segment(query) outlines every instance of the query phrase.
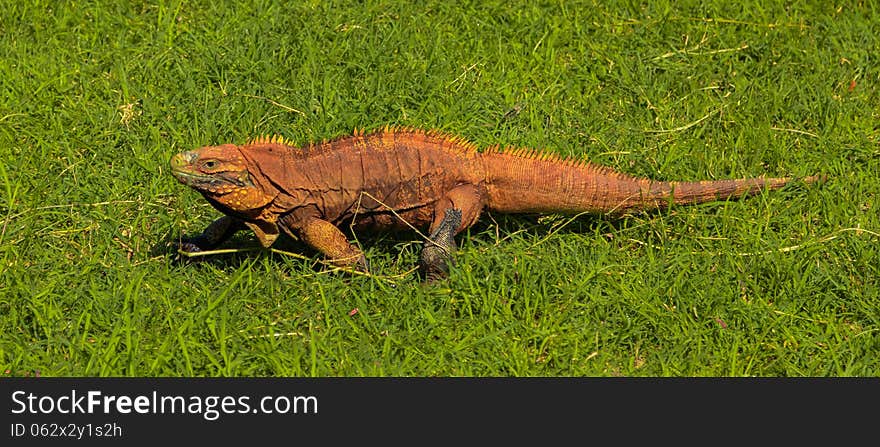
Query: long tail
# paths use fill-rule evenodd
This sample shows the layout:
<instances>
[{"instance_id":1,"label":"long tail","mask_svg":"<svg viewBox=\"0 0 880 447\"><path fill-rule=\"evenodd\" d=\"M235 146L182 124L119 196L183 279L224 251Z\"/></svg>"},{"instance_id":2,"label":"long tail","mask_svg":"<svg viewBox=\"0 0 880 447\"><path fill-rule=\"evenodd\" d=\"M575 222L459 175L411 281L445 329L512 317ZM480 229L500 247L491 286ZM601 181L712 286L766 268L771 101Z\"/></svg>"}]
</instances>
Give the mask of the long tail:
<instances>
[{"instance_id":1,"label":"long tail","mask_svg":"<svg viewBox=\"0 0 880 447\"><path fill-rule=\"evenodd\" d=\"M633 177L614 171L608 168L574 160L565 160L553 155L521 150L503 152L495 150L484 154L488 181L489 209L511 213L530 213L553 212L573 213L586 212L618 214L630 211L663 208L673 203L683 205L750 196L764 190L778 189L791 182L792 178L753 178L688 182L669 182ZM800 179L806 183L812 183L824 177L813 176Z\"/></svg>"}]
</instances>

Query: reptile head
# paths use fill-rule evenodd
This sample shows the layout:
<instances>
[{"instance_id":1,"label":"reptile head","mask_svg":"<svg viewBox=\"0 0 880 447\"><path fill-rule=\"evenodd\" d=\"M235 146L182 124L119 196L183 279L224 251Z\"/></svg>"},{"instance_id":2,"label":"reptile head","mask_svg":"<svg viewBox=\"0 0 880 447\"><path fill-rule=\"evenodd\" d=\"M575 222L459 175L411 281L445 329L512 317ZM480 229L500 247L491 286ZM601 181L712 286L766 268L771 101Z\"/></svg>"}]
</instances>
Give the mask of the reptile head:
<instances>
[{"instance_id":1,"label":"reptile head","mask_svg":"<svg viewBox=\"0 0 880 447\"><path fill-rule=\"evenodd\" d=\"M216 146L208 146L192 151L187 151L174 155L170 161L172 173L180 182L200 192L207 198L215 201L234 211L245 212L261 208L273 200L272 196L265 194L263 190L252 181L247 162L238 146L231 144Z\"/></svg>"}]
</instances>

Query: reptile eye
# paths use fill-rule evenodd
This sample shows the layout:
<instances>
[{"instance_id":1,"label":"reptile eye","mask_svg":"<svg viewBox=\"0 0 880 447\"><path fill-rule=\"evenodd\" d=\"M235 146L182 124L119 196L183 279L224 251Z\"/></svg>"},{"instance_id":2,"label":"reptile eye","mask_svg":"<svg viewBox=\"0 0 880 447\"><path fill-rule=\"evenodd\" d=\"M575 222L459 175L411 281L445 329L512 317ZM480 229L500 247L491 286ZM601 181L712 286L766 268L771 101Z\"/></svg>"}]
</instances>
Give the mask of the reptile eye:
<instances>
[{"instance_id":1,"label":"reptile eye","mask_svg":"<svg viewBox=\"0 0 880 447\"><path fill-rule=\"evenodd\" d=\"M203 162L202 166L206 169L213 169L217 167L219 163L215 160L209 160L204 162Z\"/></svg>"}]
</instances>

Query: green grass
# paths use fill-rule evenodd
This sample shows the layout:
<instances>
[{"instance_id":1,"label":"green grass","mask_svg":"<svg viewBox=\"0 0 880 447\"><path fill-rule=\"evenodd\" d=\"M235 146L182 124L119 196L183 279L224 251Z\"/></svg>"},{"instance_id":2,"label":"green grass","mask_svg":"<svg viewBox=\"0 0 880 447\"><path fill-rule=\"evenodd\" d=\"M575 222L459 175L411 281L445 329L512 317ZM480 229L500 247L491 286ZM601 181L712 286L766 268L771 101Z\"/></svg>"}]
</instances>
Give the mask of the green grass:
<instances>
[{"instance_id":1,"label":"green grass","mask_svg":"<svg viewBox=\"0 0 880 447\"><path fill-rule=\"evenodd\" d=\"M643 375L874 376L880 374L880 222L878 215L880 183L880 10L875 2L845 2L840 8L824 2L651 2L651 7L632 7L630 2L386 2L176 2L0 1L0 373L55 376ZM677 208L616 221L595 217L487 215L460 240L461 254L448 282L426 287L407 272L415 265L419 246L415 234L358 236L380 279L324 272L313 252L304 260L265 251L243 252L193 264L175 264L170 242L199 231L218 215L199 195L174 181L167 159L178 151L275 132L302 143L387 124L443 129L478 143L536 147L605 164L627 173L667 180L694 180L748 176L829 174L829 182L809 189L798 185L747 200ZM250 235L240 235L231 246L255 246ZM282 241L282 249L301 250L293 241Z\"/></svg>"}]
</instances>

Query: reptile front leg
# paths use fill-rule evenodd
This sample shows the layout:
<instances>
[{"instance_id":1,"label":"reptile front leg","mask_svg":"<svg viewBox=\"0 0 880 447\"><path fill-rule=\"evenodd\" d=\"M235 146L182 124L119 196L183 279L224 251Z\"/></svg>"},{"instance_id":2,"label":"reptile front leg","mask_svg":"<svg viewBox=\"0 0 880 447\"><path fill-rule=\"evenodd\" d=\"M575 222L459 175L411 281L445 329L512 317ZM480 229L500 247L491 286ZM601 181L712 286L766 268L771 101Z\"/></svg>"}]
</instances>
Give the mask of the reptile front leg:
<instances>
[{"instance_id":1,"label":"reptile front leg","mask_svg":"<svg viewBox=\"0 0 880 447\"><path fill-rule=\"evenodd\" d=\"M330 263L340 267L351 267L362 272L367 272L369 268L365 257L359 248L349 243L345 235L333 224L325 220L315 217L307 217L300 220L282 218L279 222L285 230L296 234L308 245L325 255Z\"/></svg>"},{"instance_id":2,"label":"reptile front leg","mask_svg":"<svg viewBox=\"0 0 880 447\"><path fill-rule=\"evenodd\" d=\"M198 236L181 238L178 247L182 251L191 253L210 250L224 242L230 238L237 232L246 228L242 221L229 216L224 215L213 222Z\"/></svg>"}]
</instances>

